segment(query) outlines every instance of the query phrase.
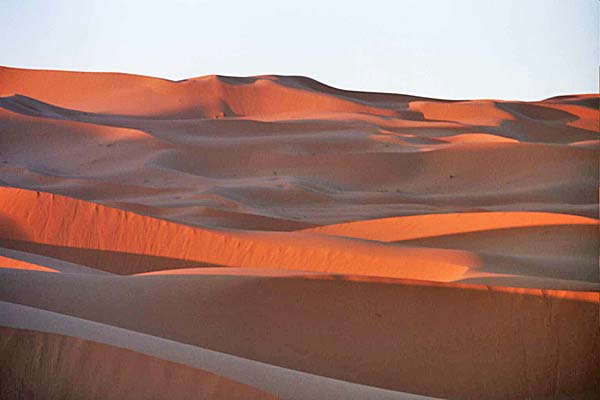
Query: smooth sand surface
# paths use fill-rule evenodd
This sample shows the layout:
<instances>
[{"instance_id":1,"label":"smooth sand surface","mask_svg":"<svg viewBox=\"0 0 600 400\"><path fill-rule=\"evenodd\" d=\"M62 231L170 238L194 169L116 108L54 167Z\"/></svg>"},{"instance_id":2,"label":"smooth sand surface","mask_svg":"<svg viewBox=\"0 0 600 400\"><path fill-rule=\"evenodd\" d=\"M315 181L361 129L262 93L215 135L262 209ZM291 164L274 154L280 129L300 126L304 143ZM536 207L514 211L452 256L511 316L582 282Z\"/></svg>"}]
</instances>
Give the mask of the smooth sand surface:
<instances>
[{"instance_id":1,"label":"smooth sand surface","mask_svg":"<svg viewBox=\"0 0 600 400\"><path fill-rule=\"evenodd\" d=\"M29 70L0 67L0 328L2 398L157 398L412 399L427 398L460 399L597 398L600 393L600 294L598 210L600 96L588 94L563 96L536 102L483 100L448 101L404 95L343 91L303 77L269 75L245 78L210 76L176 82L126 74Z\"/></svg>"},{"instance_id":2,"label":"smooth sand surface","mask_svg":"<svg viewBox=\"0 0 600 400\"><path fill-rule=\"evenodd\" d=\"M56 350L70 350L72 339L65 337L55 339L56 335L69 336L91 342L106 344L118 348L109 350L118 353L120 349L125 349L175 363L195 368L216 375L224 384L225 390L229 384L228 379L233 381L235 390L238 382L276 394L279 399L314 399L329 398L333 399L422 400L433 398L377 388L333 379L275 366L166 339L41 309L0 301L0 323L8 328L7 333L15 336L17 341L22 334L34 345L42 340L63 340ZM174 379L172 374L166 370L163 376L153 375L159 385ZM181 392L183 398L197 398L195 387L187 388L183 386ZM97 369L111 371L111 364L94 365ZM78 366L71 357L63 359L64 364ZM49 358L47 352L40 352L36 354L45 361ZM139 376L145 367L141 366L140 371L129 371L137 374L136 379L146 379ZM155 394L155 397L172 398L173 393L165 393L165 397ZM250 397L260 391L247 391L244 394ZM52 383L52 375L46 378L42 383ZM115 396L114 391L105 391L103 395ZM169 369L179 367L170 363L166 363ZM201 372L200 375L206 375L214 381L215 377ZM26 331L35 331L43 334L36 335ZM122 385L126 386L131 383L124 380ZM26 355L27 349L20 348ZM126 357L132 354L124 351ZM83 355L75 353L76 358ZM93 395L88 391L84 395Z\"/></svg>"},{"instance_id":3,"label":"smooth sand surface","mask_svg":"<svg viewBox=\"0 0 600 400\"><path fill-rule=\"evenodd\" d=\"M47 398L125 399L174 398L196 399L216 397L234 399L276 399L273 396L242 384L205 371L108 345L73 337L2 327L0 331L0 352L3 361L0 371L4 383L0 388L0 394L3 399L21 399L33 393L37 396ZM14 380L14 376L23 377L20 381Z\"/></svg>"}]
</instances>

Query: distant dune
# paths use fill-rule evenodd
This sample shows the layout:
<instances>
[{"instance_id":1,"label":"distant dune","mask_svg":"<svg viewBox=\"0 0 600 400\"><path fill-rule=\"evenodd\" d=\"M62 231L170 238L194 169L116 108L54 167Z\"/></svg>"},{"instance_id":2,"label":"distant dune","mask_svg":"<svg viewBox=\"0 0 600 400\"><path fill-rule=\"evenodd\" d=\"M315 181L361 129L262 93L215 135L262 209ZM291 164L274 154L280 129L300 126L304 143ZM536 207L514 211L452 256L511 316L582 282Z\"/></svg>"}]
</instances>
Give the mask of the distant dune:
<instances>
[{"instance_id":1,"label":"distant dune","mask_svg":"<svg viewBox=\"0 0 600 400\"><path fill-rule=\"evenodd\" d=\"M251 77L206 76L177 82L127 74L30 70L0 67L0 360L0 398L85 399L597 399L600 395L600 293L598 203L600 139L600 94L567 95L536 102L484 100L451 101L396 94L343 91L304 77L275 75Z\"/></svg>"}]
</instances>

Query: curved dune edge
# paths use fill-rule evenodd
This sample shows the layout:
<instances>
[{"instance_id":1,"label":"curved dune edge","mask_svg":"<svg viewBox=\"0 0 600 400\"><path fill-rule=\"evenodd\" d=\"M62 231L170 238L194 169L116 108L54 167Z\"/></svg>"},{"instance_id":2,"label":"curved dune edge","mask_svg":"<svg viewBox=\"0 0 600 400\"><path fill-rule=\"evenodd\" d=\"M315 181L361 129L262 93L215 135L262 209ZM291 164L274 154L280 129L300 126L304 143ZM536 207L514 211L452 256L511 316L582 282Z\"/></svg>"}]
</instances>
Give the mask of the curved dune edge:
<instances>
[{"instance_id":1,"label":"curved dune edge","mask_svg":"<svg viewBox=\"0 0 600 400\"><path fill-rule=\"evenodd\" d=\"M434 214L386 218L337 224L301 230L304 232L311 232L332 235L380 241L384 242L399 241L452 234L475 232L479 231L536 226L578 225L598 225L598 220L574 215L536 212L474 212Z\"/></svg>"},{"instance_id":2,"label":"curved dune edge","mask_svg":"<svg viewBox=\"0 0 600 400\"><path fill-rule=\"evenodd\" d=\"M518 140L502 136L485 133L466 133L468 134L463 134L448 136L438 139L446 142L454 144L459 143L483 143L487 142L500 143L517 143Z\"/></svg>"},{"instance_id":3,"label":"curved dune edge","mask_svg":"<svg viewBox=\"0 0 600 400\"><path fill-rule=\"evenodd\" d=\"M37 271L50 272L54 273L59 272L58 270L20 260L0 255L0 268L4 268L26 270L33 270Z\"/></svg>"},{"instance_id":4,"label":"curved dune edge","mask_svg":"<svg viewBox=\"0 0 600 400\"><path fill-rule=\"evenodd\" d=\"M99 275L106 275L110 273L103 271L72 263L66 261L31 253L0 247L0 268L12 268L30 270L34 270L57 273L83 273Z\"/></svg>"},{"instance_id":5,"label":"curved dune edge","mask_svg":"<svg viewBox=\"0 0 600 400\"><path fill-rule=\"evenodd\" d=\"M0 352L3 362L0 368L0 376L3 383L0 389L0 396L4 399L18 399L25 395L37 398L52 399L79 398L127 399L184 399L188 398L217 399L274 399L277 398L253 388L207 372L128 350L75 337L10 328L0 328Z\"/></svg>"},{"instance_id":6,"label":"curved dune edge","mask_svg":"<svg viewBox=\"0 0 600 400\"><path fill-rule=\"evenodd\" d=\"M186 373L196 379L199 375L202 379L195 384L186 379L186 387L180 388L184 396L178 397L171 393L166 398L185 398L193 392L196 397L197 384L201 385L201 391L208 389L203 385L212 381L221 392L209 392L207 398L246 398L317 399L328 398L332 399L419 400L434 399L429 397L403 393L345 382L270 365L150 335L31 307L0 301L0 326L11 328L12 332L0 327L2 340L11 340L4 335L26 335L36 343L44 340L57 342L62 339L46 335L65 335L72 338L63 337L61 344L63 349L69 351L71 347L77 346L76 351L81 351L82 341L84 346L93 347L98 346L91 342L105 344L100 348L110 351L115 358L140 359L154 364L154 370L158 369L158 381L153 384L163 385L169 376L173 377L170 372L166 377L160 373L160 368L176 368L176 374ZM149 393L160 396L163 391L160 387ZM139 392L128 393L138 399ZM162 360L170 362L165 366L161 364ZM143 365L139 369L143 371L149 366ZM193 371L186 370L183 366L192 367ZM153 357L141 357L136 354L142 354ZM123 355L124 349L132 351ZM145 378L137 375L135 379ZM44 352L40 356L49 356ZM126 385L128 380L122 379Z\"/></svg>"},{"instance_id":7,"label":"curved dune edge","mask_svg":"<svg viewBox=\"0 0 600 400\"><path fill-rule=\"evenodd\" d=\"M481 273L475 271L466 275L461 279L446 283L449 287L462 288L468 288L472 290L484 290L480 288L499 290L504 288L508 291L520 289L536 288L542 291L543 296L558 297L564 296L562 292L566 293L575 292L595 292L600 291L598 283L572 279L555 279L544 277L529 276L505 274ZM161 270L135 274L134 276L196 275L213 276L240 276L281 278L292 277L305 279L326 280L340 280L356 282L375 282L397 284L411 284L411 282L417 282L423 285L443 284L440 282L417 280L412 281L407 279L365 275L334 274L315 271L245 268L217 267L207 267L195 268L191 267L181 269ZM532 296L536 293L527 293ZM556 287L560 289L556 293Z\"/></svg>"},{"instance_id":8,"label":"curved dune edge","mask_svg":"<svg viewBox=\"0 0 600 400\"><path fill-rule=\"evenodd\" d=\"M573 146L584 147L593 149L600 150L600 140L583 140L585 141L581 141L570 143L569 145Z\"/></svg>"},{"instance_id":9,"label":"curved dune edge","mask_svg":"<svg viewBox=\"0 0 600 400\"><path fill-rule=\"evenodd\" d=\"M335 276L323 272L273 269L242 268L220 267L208 267L194 268L188 268L165 270L161 270L135 274L135 276L175 275L221 275L267 277L302 277L306 278L313 277L318 278L325 277L335 279Z\"/></svg>"}]
</instances>

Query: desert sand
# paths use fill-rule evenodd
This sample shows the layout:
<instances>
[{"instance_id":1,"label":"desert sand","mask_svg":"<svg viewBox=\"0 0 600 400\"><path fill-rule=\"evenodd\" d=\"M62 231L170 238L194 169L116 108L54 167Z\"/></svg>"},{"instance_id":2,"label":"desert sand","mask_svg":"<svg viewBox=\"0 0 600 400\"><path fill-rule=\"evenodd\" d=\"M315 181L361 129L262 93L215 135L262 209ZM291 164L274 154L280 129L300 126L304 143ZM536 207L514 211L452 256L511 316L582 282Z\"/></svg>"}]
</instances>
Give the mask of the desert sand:
<instances>
[{"instance_id":1,"label":"desert sand","mask_svg":"<svg viewBox=\"0 0 600 400\"><path fill-rule=\"evenodd\" d=\"M126 74L32 70L0 67L0 394L1 398L91 399L597 399L600 395L600 296L598 202L600 139L600 94L576 94L532 102L489 100L440 100L407 95L344 91L301 76L209 77L174 81Z\"/></svg>"}]
</instances>

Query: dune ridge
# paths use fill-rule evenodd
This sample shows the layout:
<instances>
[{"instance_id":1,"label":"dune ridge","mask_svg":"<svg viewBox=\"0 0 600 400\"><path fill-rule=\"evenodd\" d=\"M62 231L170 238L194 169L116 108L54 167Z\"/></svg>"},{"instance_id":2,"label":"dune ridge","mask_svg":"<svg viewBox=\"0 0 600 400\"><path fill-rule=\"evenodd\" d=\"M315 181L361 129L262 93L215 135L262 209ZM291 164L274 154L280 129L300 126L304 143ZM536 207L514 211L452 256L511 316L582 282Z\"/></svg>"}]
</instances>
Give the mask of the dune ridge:
<instances>
[{"instance_id":1,"label":"dune ridge","mask_svg":"<svg viewBox=\"0 0 600 400\"><path fill-rule=\"evenodd\" d=\"M250 77L207 76L176 81L126 74L34 70L0 67L0 338L2 397L19 399L25 394L42 398L129 398L436 399L596 399L600 391L600 292L598 203L600 119L600 94L574 94L533 102L485 99L456 101L397 94L346 91L300 76L269 75Z\"/></svg>"},{"instance_id":2,"label":"dune ridge","mask_svg":"<svg viewBox=\"0 0 600 400\"><path fill-rule=\"evenodd\" d=\"M13 188L1 188L0 193L0 205L4 212L3 219L12 225L5 224L5 230L0 231L1 245L99 268L112 273L126 274L186 266L218 266L301 270L345 274L355 274L446 282L467 278L472 270L490 270L489 284L495 283L494 264L487 265L481 254L471 251L385 243L381 238L348 238L341 236L315 235L305 232L288 233L255 231L236 231L214 230L191 227L62 196ZM537 226L544 221L554 227L562 221L569 226L583 225L590 228L586 234L593 237L597 228L595 221L583 217L542 214L527 215L516 226ZM597 283L592 249L592 256L577 262L589 272L583 274L584 279L548 281L543 288L591 290ZM576 231L566 239L568 253L581 237L581 231ZM557 278L547 268L538 278ZM39 221L44 221L44 230L37 229ZM475 219L490 221L481 215L474 215ZM514 226L506 219L501 226ZM442 219L454 216L443 213ZM415 220L426 217L404 217ZM174 242L173 237L183 238Z\"/></svg>"}]
</instances>

